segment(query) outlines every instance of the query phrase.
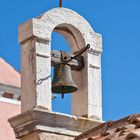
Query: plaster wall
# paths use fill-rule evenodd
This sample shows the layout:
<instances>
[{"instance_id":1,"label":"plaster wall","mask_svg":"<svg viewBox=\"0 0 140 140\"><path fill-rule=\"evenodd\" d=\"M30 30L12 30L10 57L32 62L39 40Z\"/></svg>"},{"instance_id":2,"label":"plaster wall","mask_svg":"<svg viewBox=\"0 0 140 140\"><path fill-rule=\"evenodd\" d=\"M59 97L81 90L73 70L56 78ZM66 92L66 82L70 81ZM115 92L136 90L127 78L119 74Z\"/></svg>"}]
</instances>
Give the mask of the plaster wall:
<instances>
[{"instance_id":1,"label":"plaster wall","mask_svg":"<svg viewBox=\"0 0 140 140\"><path fill-rule=\"evenodd\" d=\"M14 102L12 101L14 100L10 99L3 98L1 96L0 101L0 139L3 140L16 140L15 135L13 130L10 126L10 125L7 120L11 117L12 117L20 113L20 104L16 103L18 102Z\"/></svg>"}]
</instances>

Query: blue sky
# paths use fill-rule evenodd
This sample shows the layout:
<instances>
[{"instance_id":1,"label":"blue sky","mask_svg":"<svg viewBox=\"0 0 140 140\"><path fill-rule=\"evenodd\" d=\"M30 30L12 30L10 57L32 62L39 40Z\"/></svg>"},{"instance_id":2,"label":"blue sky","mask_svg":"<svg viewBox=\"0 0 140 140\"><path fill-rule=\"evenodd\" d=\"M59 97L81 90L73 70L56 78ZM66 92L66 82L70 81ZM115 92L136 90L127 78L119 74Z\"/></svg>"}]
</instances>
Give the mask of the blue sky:
<instances>
[{"instance_id":1,"label":"blue sky","mask_svg":"<svg viewBox=\"0 0 140 140\"><path fill-rule=\"evenodd\" d=\"M102 68L103 90L103 120L111 120L118 119L127 115L134 113L140 113L140 1L138 0L72 0L63 0L63 6L74 10L83 16L91 25L95 31L102 34L103 38ZM4 58L7 62L11 64L16 70L20 71L20 45L17 38L18 36L18 25L26 21L31 18L35 17L46 11L50 9L58 6L58 0L1 0L0 3L0 57ZM65 100L61 100L59 96L57 98L53 103L53 110L66 113L70 113L70 95L65 97ZM63 37L57 34L53 33L52 37L53 41L53 49L57 49L59 45L63 49L68 50L68 46Z\"/></svg>"}]
</instances>

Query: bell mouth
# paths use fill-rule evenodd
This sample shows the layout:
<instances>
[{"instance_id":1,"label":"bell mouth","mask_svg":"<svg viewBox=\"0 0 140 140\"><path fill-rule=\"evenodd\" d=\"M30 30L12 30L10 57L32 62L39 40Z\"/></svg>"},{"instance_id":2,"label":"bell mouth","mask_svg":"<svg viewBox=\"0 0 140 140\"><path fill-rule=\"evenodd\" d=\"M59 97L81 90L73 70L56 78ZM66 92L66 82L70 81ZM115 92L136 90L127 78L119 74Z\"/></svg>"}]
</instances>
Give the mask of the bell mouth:
<instances>
[{"instance_id":1,"label":"bell mouth","mask_svg":"<svg viewBox=\"0 0 140 140\"><path fill-rule=\"evenodd\" d=\"M78 89L77 87L71 86L54 86L56 87L52 87L52 92L58 94L59 94L66 93L64 94L76 92Z\"/></svg>"}]
</instances>

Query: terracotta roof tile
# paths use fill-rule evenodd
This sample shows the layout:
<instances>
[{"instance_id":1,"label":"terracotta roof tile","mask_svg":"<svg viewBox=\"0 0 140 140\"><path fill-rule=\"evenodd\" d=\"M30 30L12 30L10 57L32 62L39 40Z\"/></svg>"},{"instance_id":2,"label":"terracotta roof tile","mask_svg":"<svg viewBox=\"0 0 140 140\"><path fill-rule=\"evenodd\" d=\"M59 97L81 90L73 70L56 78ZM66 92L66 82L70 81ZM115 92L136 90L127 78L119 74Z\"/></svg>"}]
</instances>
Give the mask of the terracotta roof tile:
<instances>
[{"instance_id":1,"label":"terracotta roof tile","mask_svg":"<svg viewBox=\"0 0 140 140\"><path fill-rule=\"evenodd\" d=\"M20 74L10 65L1 58L0 59L0 84L10 85L11 86L20 87L21 86L20 79Z\"/></svg>"},{"instance_id":2,"label":"terracotta roof tile","mask_svg":"<svg viewBox=\"0 0 140 140\"><path fill-rule=\"evenodd\" d=\"M75 140L140 140L140 114L133 114L135 115L131 115L125 118L121 119L117 121L110 121L103 123L102 124L87 131L75 138Z\"/></svg>"}]
</instances>

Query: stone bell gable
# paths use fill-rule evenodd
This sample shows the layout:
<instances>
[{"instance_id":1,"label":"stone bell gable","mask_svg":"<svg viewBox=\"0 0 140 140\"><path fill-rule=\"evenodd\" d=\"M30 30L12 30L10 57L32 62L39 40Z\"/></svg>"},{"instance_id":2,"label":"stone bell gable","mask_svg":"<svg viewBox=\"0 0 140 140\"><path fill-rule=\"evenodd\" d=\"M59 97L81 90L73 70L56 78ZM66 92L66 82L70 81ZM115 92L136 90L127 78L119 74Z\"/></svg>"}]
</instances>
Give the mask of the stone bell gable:
<instances>
[{"instance_id":1,"label":"stone bell gable","mask_svg":"<svg viewBox=\"0 0 140 140\"><path fill-rule=\"evenodd\" d=\"M35 107L42 107L52 111L51 94L52 94L51 87L51 68L50 70L51 64L51 36L53 31L58 32L64 36L68 42L73 52L77 51L82 48L89 44L91 46L89 51L84 54L85 67L82 71L78 72L73 72L73 77L79 88L79 89L76 93L72 95L72 114L76 116L86 116L95 118L101 121L102 117L102 97L101 74L101 62L102 42L102 38L100 34L95 33L88 22L81 16L75 12L69 9L63 8L56 8L51 10L36 18L34 18L19 26L19 41L21 44L21 72L22 80L21 78L22 92L22 112L26 111ZM40 79L47 78L41 84L37 84Z\"/></svg>"},{"instance_id":2,"label":"stone bell gable","mask_svg":"<svg viewBox=\"0 0 140 140\"><path fill-rule=\"evenodd\" d=\"M14 117L9 119L9 121L14 130L17 139L26 140L45 140L43 139L52 140L73 140L74 138L88 129L101 123L102 119L102 92L101 69L102 36L99 34L94 32L89 23L81 16L75 12L69 9L65 8L54 8L47 12L36 18L31 19L24 23L19 26L19 41L21 45L21 109L22 113ZM63 35L66 39L69 44L71 49L73 53L80 50L90 44L90 49L83 54L82 54L84 61L84 68L79 71L72 71L73 79L77 85L78 89L72 96L72 115L68 115L60 113L53 112L52 107L52 103L51 96L52 98L51 66L52 62L51 47L51 37L53 30Z\"/></svg>"}]
</instances>

